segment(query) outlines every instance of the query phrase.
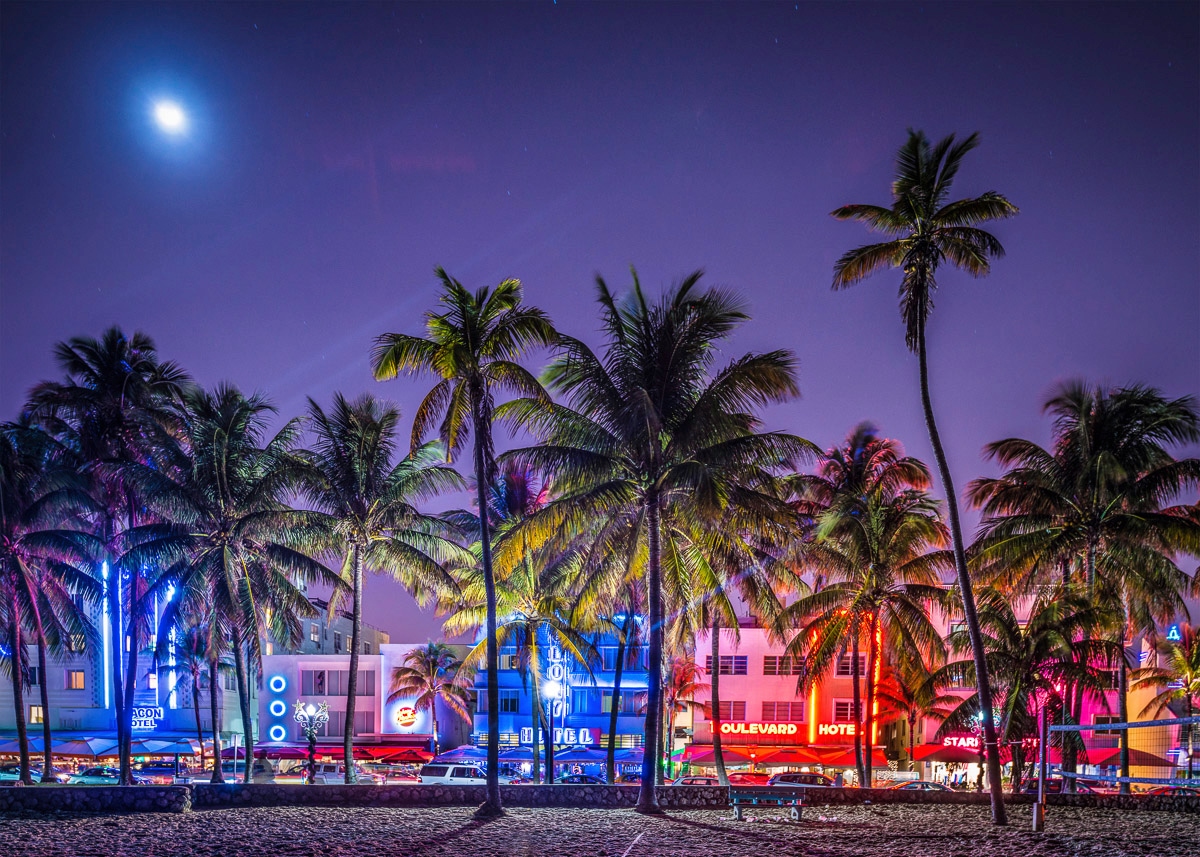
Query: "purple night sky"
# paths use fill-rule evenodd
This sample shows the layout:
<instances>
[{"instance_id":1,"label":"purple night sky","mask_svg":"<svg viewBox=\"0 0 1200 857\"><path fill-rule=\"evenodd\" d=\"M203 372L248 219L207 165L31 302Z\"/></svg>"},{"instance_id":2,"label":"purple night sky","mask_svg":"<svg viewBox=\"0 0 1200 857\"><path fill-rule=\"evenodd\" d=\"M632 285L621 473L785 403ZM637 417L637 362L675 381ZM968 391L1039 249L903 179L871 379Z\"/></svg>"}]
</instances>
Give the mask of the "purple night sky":
<instances>
[{"instance_id":1,"label":"purple night sky","mask_svg":"<svg viewBox=\"0 0 1200 857\"><path fill-rule=\"evenodd\" d=\"M1062 378L1148 383L1173 396L1200 393L1200 11L1196 3L586 5L542 2L518 5L3 4L0 80L0 419L15 419L28 388L55 373L51 345L74 335L98 335L109 324L146 331L205 386L223 380L267 392L285 417L301 413L305 397L369 391L397 400L408 417L429 381L373 382L367 361L371 340L384 331L420 332L421 314L433 305L437 264L472 288L514 275L563 330L595 341L594 276L625 287L630 263L654 290L702 266L708 282L740 289L753 314L731 349L792 348L800 358L802 400L770 412L767 423L831 446L859 420L872 419L916 456L931 459L918 399L916 361L904 347L893 272L839 294L829 290L833 260L870 234L827 215L844 202L887 202L894 155L910 125L934 137L980 131L983 145L965 159L956 196L997 189L1021 207L1021 216L993 227L1009 252L985 281L946 271L930 330L934 398L958 486L986 471L978 452L985 442L1014 434L1048 442L1040 400ZM405 640L440 634L440 623L389 582L369 584L366 620ZM190 117L188 134L171 140L151 124L150 104L163 96L179 101Z\"/></svg>"}]
</instances>

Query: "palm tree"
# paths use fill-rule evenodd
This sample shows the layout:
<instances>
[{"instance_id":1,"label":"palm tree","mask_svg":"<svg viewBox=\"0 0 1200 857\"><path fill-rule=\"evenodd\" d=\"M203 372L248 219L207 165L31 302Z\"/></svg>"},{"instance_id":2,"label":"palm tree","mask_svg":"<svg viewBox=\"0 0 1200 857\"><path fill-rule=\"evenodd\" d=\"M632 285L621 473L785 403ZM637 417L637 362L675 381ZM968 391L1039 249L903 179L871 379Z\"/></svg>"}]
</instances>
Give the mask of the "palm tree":
<instances>
[{"instance_id":1,"label":"palm tree","mask_svg":"<svg viewBox=\"0 0 1200 857\"><path fill-rule=\"evenodd\" d=\"M200 605L201 612L190 615L176 615L177 624L169 627L161 622L155 653L155 667L156 671L164 656L170 655L174 657L176 677L175 684L169 688L169 693L185 693L192 701L196 732L201 755L201 771L207 768L201 712L201 698L206 685L209 689L210 703L216 703L220 689L213 676L233 674L232 666L221 660L222 651L216 638L212 614L206 605ZM219 723L216 712L217 705L213 704L212 723L214 758L216 762L216 776L220 777L220 748Z\"/></svg>"},{"instance_id":2,"label":"palm tree","mask_svg":"<svg viewBox=\"0 0 1200 857\"><path fill-rule=\"evenodd\" d=\"M891 665L881 673L877 691L877 698L881 705L904 717L907 725L908 743L908 770L915 771L915 735L917 722L922 718L936 717L943 720L952 708L961 701L960 697L941 693L933 679L933 672L923 659L917 660L907 659Z\"/></svg>"},{"instance_id":3,"label":"palm tree","mask_svg":"<svg viewBox=\"0 0 1200 857\"><path fill-rule=\"evenodd\" d=\"M423 400L414 417L411 445L416 449L441 417L437 431L449 461L470 435L474 442L474 468L478 508L487 509L486 491L497 475L492 430L495 392L511 389L526 397L543 398L546 394L534 376L516 362L528 349L553 344L558 336L544 312L521 304L522 288L516 279L503 280L493 291L483 287L473 295L440 267L435 270L443 288L440 300L446 311L426 314L426 337L395 333L381 335L376 341L372 359L375 378L388 381L401 373L431 372L440 379ZM486 513L478 518L482 570L486 592L487 678L488 709L487 800L475 813L480 819L502 815L498 775L499 736L498 653L496 647L496 596L489 522Z\"/></svg>"},{"instance_id":4,"label":"palm tree","mask_svg":"<svg viewBox=\"0 0 1200 857\"><path fill-rule=\"evenodd\" d=\"M943 260L977 277L990 273L990 261L1005 253L998 239L977 225L1015 215L1019 210L1003 196L990 190L977 197L947 201L963 157L979 143L977 133L956 144L953 134L933 146L922 132L910 130L907 141L897 154L897 174L892 186L892 207L862 204L842 206L831 213L835 218L856 220L890 236L888 241L866 245L846 253L835 263L833 288L846 288L884 268L900 268L903 273L900 295L908 348L918 354L922 406L940 479L945 491L956 572L980 680L978 690L986 746L993 824L1007 824L1003 801L999 752L984 659L954 487L935 419L929 391L926 337L926 324L933 305L937 271Z\"/></svg>"},{"instance_id":5,"label":"palm tree","mask_svg":"<svg viewBox=\"0 0 1200 857\"><path fill-rule=\"evenodd\" d=\"M1184 717L1191 718L1200 704L1200 635L1189 623L1181 623L1179 640L1158 639L1156 649L1156 664L1136 669L1130 674L1132 691L1148 688L1158 691L1142 710L1138 717L1158 717L1173 703L1182 703ZM1188 763L1187 778L1193 779L1196 724L1190 722L1187 726Z\"/></svg>"},{"instance_id":6,"label":"palm tree","mask_svg":"<svg viewBox=\"0 0 1200 857\"><path fill-rule=\"evenodd\" d=\"M1025 439L1009 438L985 446L985 454L1007 469L1000 477L973 481L967 495L985 513L974 550L984 575L1022 593L1057 580L1069 584L1073 568L1081 568L1087 597L1108 602L1117 617L1110 631L1113 641L1125 641L1132 631L1151 634L1158 622L1166 622L1184 609L1183 595L1193 583L1174 561L1177 554L1200 555L1200 521L1191 507L1167 507L1174 496L1200 485L1200 458L1174 459L1168 446L1200 441L1196 402L1190 397L1167 401L1156 389L1134 386L1107 390L1071 380L1058 387L1043 407L1054 417L1054 443L1049 451ZM1128 654L1117 661L1119 716L1127 722ZM1129 776L1128 732L1121 733L1121 776Z\"/></svg>"},{"instance_id":7,"label":"palm tree","mask_svg":"<svg viewBox=\"0 0 1200 857\"><path fill-rule=\"evenodd\" d=\"M364 578L364 570L386 572L407 588L423 606L441 590L455 586L441 565L448 559L461 559L466 552L440 535L445 522L419 512L413 502L461 487L461 478L449 467L436 465L442 456L436 444L424 445L398 463L394 462L399 411L367 394L349 403L341 394L335 394L332 410L328 414L310 398L309 415L315 437L305 488L340 544L343 553L341 574L352 599L352 625L344 737L345 783L356 783L353 746ZM330 611L337 611L337 597L331 599Z\"/></svg>"},{"instance_id":8,"label":"palm tree","mask_svg":"<svg viewBox=\"0 0 1200 857\"><path fill-rule=\"evenodd\" d=\"M676 714L698 706L695 700L696 694L709 689L710 685L702 680L703 672L693 659L683 655L676 655L668 660L664 674L663 697L667 714L666 733L668 739L666 743L667 755L667 777L673 777L673 740Z\"/></svg>"},{"instance_id":9,"label":"palm tree","mask_svg":"<svg viewBox=\"0 0 1200 857\"><path fill-rule=\"evenodd\" d=\"M300 618L316 614L304 592L307 584L341 585L340 578L311 556L327 551L331 544L320 514L291 509L285 499L296 485L299 468L293 452L300 427L294 419L268 440L265 429L271 406L259 395L246 397L233 387L221 385L212 392L198 391L188 394L186 424L188 455L185 466L167 474L146 466L128 465L125 476L168 523L143 525L126 534L131 547L122 560L127 566L161 569L147 596L174 586L176 593L163 613L162 625L175 625L178 616L197 613L209 605L221 631L217 639L228 640L232 653L244 731L246 760L252 760L254 743L250 683L261 662L261 641L271 639L295 644L301 637ZM246 761L245 781L250 782L253 765Z\"/></svg>"},{"instance_id":10,"label":"palm tree","mask_svg":"<svg viewBox=\"0 0 1200 857\"><path fill-rule=\"evenodd\" d=\"M431 715L434 755L439 753L436 705L439 699L446 703L451 709L465 719L470 717L468 710L472 671L463 664L448 645L429 641L426 646L405 653L402 666L394 668L388 696L388 703L404 698L415 698L414 707L418 710L427 709Z\"/></svg>"},{"instance_id":11,"label":"palm tree","mask_svg":"<svg viewBox=\"0 0 1200 857\"><path fill-rule=\"evenodd\" d=\"M758 431L757 409L768 403L786 400L797 393L794 357L783 351L745 355L714 373L715 348L747 316L732 295L719 289L697 290L701 272L693 273L654 304L648 302L635 273L632 293L619 301L600 278L598 288L607 347L602 358L581 341L563 336L560 352L544 375L549 387L567 398L569 407L532 399L510 403L503 412L541 437L543 444L510 453L513 459L540 472L553 472L560 495L531 524L538 535L593 533L590 556L610 555L609 546L634 544L645 551L649 670L643 770L637 812L660 812L653 787L662 763L656 751L661 739L664 630L664 523L685 518L717 520L730 505L768 502L764 494L742 487L768 482L770 470L808 451L808 443L787 434Z\"/></svg>"},{"instance_id":12,"label":"palm tree","mask_svg":"<svg viewBox=\"0 0 1200 857\"><path fill-rule=\"evenodd\" d=\"M948 539L936 503L923 488L929 482L928 471L917 461L901 457L896 442L873 440L862 449L879 463L860 479L845 483L854 487L831 495L816 518L815 538L798 550L798 558L810 568L822 570L830 582L785 608L781 624L797 629L788 644L787 654L805 657L805 683L818 682L850 646L853 684L858 687L857 646L865 639L867 650L866 701L860 710L856 693L855 747L862 760L859 775L864 786L871 782L871 741L875 726L875 697L881 650L893 652L900 661L923 662L936 658L944 651L941 637L928 616L929 606L945 602L940 573L950 570L951 556L943 549ZM841 459L829 455L823 469L828 478L814 483L819 489L838 482L830 474L841 467ZM863 752L860 734L865 736L869 745Z\"/></svg>"},{"instance_id":13,"label":"palm tree","mask_svg":"<svg viewBox=\"0 0 1200 857\"><path fill-rule=\"evenodd\" d=\"M76 474L64 466L59 454L63 452L50 438L27 424L7 423L0 427L0 595L3 599L3 626L8 652L6 663L13 687L19 750L21 782L31 783L23 692L29 683L26 631L37 650L43 718L44 753L41 782L52 782L50 713L46 667L47 647L60 651L73 634L89 637L87 624L72 602L75 591L92 601L98 599L98 587L89 574L97 539L71 524L79 524L87 500Z\"/></svg>"},{"instance_id":14,"label":"palm tree","mask_svg":"<svg viewBox=\"0 0 1200 857\"><path fill-rule=\"evenodd\" d=\"M1019 793L1024 759L1023 740L1037 735L1037 717L1041 707L1061 708L1065 701L1061 688L1073 686L1104 704L1107 682L1100 664L1119 658L1119 646L1090 636L1110 618L1103 609L1076 594L1059 589L1048 589L1039 594L1030 608L1027 621L1021 622L1010 599L996 590L985 590L981 597L979 614L987 655L987 668L1001 698L1001 739L1012 747L1013 761L1012 793ZM950 662L934 673L934 682L940 686L967 685L977 677L973 658ZM978 716L977 700L968 698L945 718L938 734L962 727ZM970 640L962 630L950 634L948 643L953 652L964 653L970 649Z\"/></svg>"},{"instance_id":15,"label":"palm tree","mask_svg":"<svg viewBox=\"0 0 1200 857\"><path fill-rule=\"evenodd\" d=\"M147 622L135 613L142 569L119 566L123 532L146 522L143 502L123 479L123 465L130 462L164 464L163 459L170 454L179 428L178 405L191 383L188 375L173 362L161 361L151 338L137 331L129 338L118 327L111 327L99 339L77 337L55 346L55 357L67 380L41 383L32 392L33 419L74 453L95 504L96 527L102 546L94 560L93 576L103 581L109 620L117 625L109 636L120 759L121 784L133 784L130 755L133 679L136 673L136 659L144 637L134 640L127 655L131 663L122 668L122 623L135 638L144 633Z\"/></svg>"}]
</instances>

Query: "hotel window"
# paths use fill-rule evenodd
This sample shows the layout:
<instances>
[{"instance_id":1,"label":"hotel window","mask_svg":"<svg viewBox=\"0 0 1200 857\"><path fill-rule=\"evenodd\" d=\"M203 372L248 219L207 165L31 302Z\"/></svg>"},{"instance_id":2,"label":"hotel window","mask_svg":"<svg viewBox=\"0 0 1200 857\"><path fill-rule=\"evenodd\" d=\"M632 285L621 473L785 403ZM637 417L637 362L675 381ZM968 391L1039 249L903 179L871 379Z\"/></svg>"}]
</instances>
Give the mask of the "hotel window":
<instances>
[{"instance_id":1,"label":"hotel window","mask_svg":"<svg viewBox=\"0 0 1200 857\"><path fill-rule=\"evenodd\" d=\"M746 701L722 701L719 704L718 712L720 721L744 721L746 718ZM711 703L704 703L704 710L705 718L710 720L714 719L712 715Z\"/></svg>"},{"instance_id":2,"label":"hotel window","mask_svg":"<svg viewBox=\"0 0 1200 857\"><path fill-rule=\"evenodd\" d=\"M223 678L223 689L227 691L235 691L237 688L236 676L232 671L224 673Z\"/></svg>"},{"instance_id":3,"label":"hotel window","mask_svg":"<svg viewBox=\"0 0 1200 857\"><path fill-rule=\"evenodd\" d=\"M501 713L519 713L520 703L520 691L516 690L505 690L501 689L499 695L499 709Z\"/></svg>"},{"instance_id":4,"label":"hotel window","mask_svg":"<svg viewBox=\"0 0 1200 857\"><path fill-rule=\"evenodd\" d=\"M84 670L68 670L66 673L65 688L69 690L82 690L86 689L86 675Z\"/></svg>"},{"instance_id":5,"label":"hotel window","mask_svg":"<svg viewBox=\"0 0 1200 857\"><path fill-rule=\"evenodd\" d=\"M157 689L158 685L158 674L154 671L149 671L147 674L147 686L151 689Z\"/></svg>"},{"instance_id":6,"label":"hotel window","mask_svg":"<svg viewBox=\"0 0 1200 857\"><path fill-rule=\"evenodd\" d=\"M28 667L27 669L29 680L29 686L40 686L40 679L39 672L37 667Z\"/></svg>"},{"instance_id":7,"label":"hotel window","mask_svg":"<svg viewBox=\"0 0 1200 857\"><path fill-rule=\"evenodd\" d=\"M364 642L362 645L362 654L367 655L371 655L371 644L368 642Z\"/></svg>"},{"instance_id":8,"label":"hotel window","mask_svg":"<svg viewBox=\"0 0 1200 857\"><path fill-rule=\"evenodd\" d=\"M853 655L849 653L841 655L838 660L836 668L836 676L841 677L853 677ZM867 670L867 655L861 652L858 657L859 665L858 675L865 678Z\"/></svg>"},{"instance_id":9,"label":"hotel window","mask_svg":"<svg viewBox=\"0 0 1200 857\"><path fill-rule=\"evenodd\" d=\"M519 655L512 653L502 653L499 657L499 668L502 670L518 670L521 668Z\"/></svg>"},{"instance_id":10,"label":"hotel window","mask_svg":"<svg viewBox=\"0 0 1200 857\"><path fill-rule=\"evenodd\" d=\"M762 706L762 722L804 722L805 716L805 703L798 701L785 701L773 702L763 701Z\"/></svg>"},{"instance_id":11,"label":"hotel window","mask_svg":"<svg viewBox=\"0 0 1200 857\"><path fill-rule=\"evenodd\" d=\"M334 653L340 654L342 650L342 636L341 632L334 631Z\"/></svg>"},{"instance_id":12,"label":"hotel window","mask_svg":"<svg viewBox=\"0 0 1200 857\"><path fill-rule=\"evenodd\" d=\"M623 690L620 697L618 710L618 714L636 714L640 712L645 703L646 691L642 690ZM613 694L611 690L601 690L601 713L607 714L611 713L612 707Z\"/></svg>"},{"instance_id":13,"label":"hotel window","mask_svg":"<svg viewBox=\"0 0 1200 857\"><path fill-rule=\"evenodd\" d=\"M1117 669L1099 669L1096 673L1102 687L1107 690L1117 690L1119 687L1119 674Z\"/></svg>"},{"instance_id":14,"label":"hotel window","mask_svg":"<svg viewBox=\"0 0 1200 857\"><path fill-rule=\"evenodd\" d=\"M596 691L585 688L572 688L571 712L577 714L586 714L593 713L595 705L596 695Z\"/></svg>"},{"instance_id":15,"label":"hotel window","mask_svg":"<svg viewBox=\"0 0 1200 857\"><path fill-rule=\"evenodd\" d=\"M321 638L319 625L316 623L310 623L310 641L314 643L320 643Z\"/></svg>"},{"instance_id":16,"label":"hotel window","mask_svg":"<svg viewBox=\"0 0 1200 857\"><path fill-rule=\"evenodd\" d=\"M1093 718L1093 724L1100 725L1122 722L1119 716L1113 715L1095 715ZM1120 735L1122 730L1105 730L1097 729L1091 731L1096 735Z\"/></svg>"},{"instance_id":17,"label":"hotel window","mask_svg":"<svg viewBox=\"0 0 1200 857\"><path fill-rule=\"evenodd\" d=\"M763 661L763 676L798 676L803 675L803 658L795 656L781 655L765 655Z\"/></svg>"},{"instance_id":18,"label":"hotel window","mask_svg":"<svg viewBox=\"0 0 1200 857\"><path fill-rule=\"evenodd\" d=\"M44 723L44 708L40 705L30 705L29 712L29 719L28 721L30 725L39 725Z\"/></svg>"},{"instance_id":19,"label":"hotel window","mask_svg":"<svg viewBox=\"0 0 1200 857\"><path fill-rule=\"evenodd\" d=\"M601 658L603 671L615 671L617 662L618 651L617 647L603 646L599 648L599 653Z\"/></svg>"},{"instance_id":20,"label":"hotel window","mask_svg":"<svg viewBox=\"0 0 1200 857\"><path fill-rule=\"evenodd\" d=\"M720 655L719 675L748 675L748 656ZM707 655L705 663L705 672L712 675L712 655Z\"/></svg>"},{"instance_id":21,"label":"hotel window","mask_svg":"<svg viewBox=\"0 0 1200 857\"><path fill-rule=\"evenodd\" d=\"M839 700L835 699L833 702L833 721L836 723L847 723L856 722L857 718L853 717L854 709L854 705L853 700Z\"/></svg>"}]
</instances>

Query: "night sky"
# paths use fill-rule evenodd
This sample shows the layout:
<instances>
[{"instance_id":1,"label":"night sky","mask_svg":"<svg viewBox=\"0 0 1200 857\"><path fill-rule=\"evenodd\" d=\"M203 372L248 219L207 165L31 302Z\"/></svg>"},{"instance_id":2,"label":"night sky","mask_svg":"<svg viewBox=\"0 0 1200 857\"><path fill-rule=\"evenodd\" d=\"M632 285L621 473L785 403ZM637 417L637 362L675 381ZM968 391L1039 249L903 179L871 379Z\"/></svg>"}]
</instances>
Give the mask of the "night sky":
<instances>
[{"instance_id":1,"label":"night sky","mask_svg":"<svg viewBox=\"0 0 1200 857\"><path fill-rule=\"evenodd\" d=\"M859 420L871 419L918 457L931 458L919 406L916 359L906 351L896 305L897 272L879 274L848 292L830 291L832 263L844 251L872 239L865 229L827 216L845 202L888 203L894 155L910 125L933 137L980 131L983 144L964 161L955 196L998 190L1022 208L1020 216L992 227L1009 252L983 281L944 270L930 329L933 394L958 487L988 470L978 453L985 442L1014 434L1047 443L1050 427L1038 409L1048 389L1063 378L1148 383L1175 397L1200 391L1200 4L1001 4L473 5L5 4L0 11L0 418L14 418L33 383L55 375L53 343L115 325L147 332L205 386L224 380L268 393L285 417L301 413L305 399L369 391L398 401L407 420L430 381L373 382L367 360L372 338L385 331L421 332L421 314L434 305L436 264L472 288L515 276L564 331L596 342L593 277L625 287L631 263L654 291L696 269L744 294L752 316L728 352L787 347L800 357L802 400L769 412L766 423L831 446ZM391 583L372 580L365 619L408 641L439 633L440 625ZM153 124L152 105L165 97L184 108L189 128L174 137Z\"/></svg>"}]
</instances>

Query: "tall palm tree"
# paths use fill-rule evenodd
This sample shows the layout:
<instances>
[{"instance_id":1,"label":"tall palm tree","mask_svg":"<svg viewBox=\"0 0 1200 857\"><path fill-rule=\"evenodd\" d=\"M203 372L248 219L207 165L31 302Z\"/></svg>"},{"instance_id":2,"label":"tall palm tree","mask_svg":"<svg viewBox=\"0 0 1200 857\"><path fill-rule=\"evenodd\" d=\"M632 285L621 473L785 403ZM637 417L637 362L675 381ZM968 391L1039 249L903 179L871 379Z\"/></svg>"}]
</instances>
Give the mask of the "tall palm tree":
<instances>
[{"instance_id":1,"label":"tall palm tree","mask_svg":"<svg viewBox=\"0 0 1200 857\"><path fill-rule=\"evenodd\" d=\"M964 156L978 144L977 133L956 144L953 134L933 146L923 132L910 130L907 141L898 152L891 207L865 204L845 205L831 213L835 218L855 220L889 236L887 241L862 246L844 254L834 266L833 288L846 288L884 268L900 268L903 273L900 291L901 314L905 324L907 346L918 355L922 406L940 479L945 491L957 579L962 595L965 622L971 637L980 680L978 690L984 730L993 824L1006 825L999 754L991 708L991 695L984 667L984 653L967 565L956 494L936 422L929 391L926 324L932 308L938 268L944 260L976 277L989 273L991 260L1005 253L999 240L978 225L1015 215L1019 209L1003 196L990 190L977 197L949 201L950 191Z\"/></svg>"},{"instance_id":2,"label":"tall palm tree","mask_svg":"<svg viewBox=\"0 0 1200 857\"><path fill-rule=\"evenodd\" d=\"M436 705L439 700L443 701L456 713L468 721L470 716L468 710L473 671L467 668L448 645L431 641L424 646L406 653L402 665L393 669L388 696L388 703L405 698L415 698L414 706L417 710L428 709L431 718L434 755L439 751Z\"/></svg>"},{"instance_id":3,"label":"tall palm tree","mask_svg":"<svg viewBox=\"0 0 1200 857\"><path fill-rule=\"evenodd\" d=\"M1169 447L1200 441L1200 422L1193 397L1167 400L1159 391L1141 386L1106 389L1070 380L1054 391L1043 408L1054 418L1054 442L1049 450L1021 438L1005 439L985 446L985 454L1007 469L1000 477L974 480L968 488L968 497L985 514L974 550L984 576L1021 593L1058 580L1069 584L1073 568L1081 568L1085 595L1097 601L1108 601L1116 620L1108 632L1112 641L1123 642L1133 633L1153 634L1155 626L1184 611L1183 595L1196 584L1174 562L1178 554L1200 555L1200 521L1193 508L1167 506L1177 495L1200 486L1200 458L1174 459ZM1117 663L1119 715L1126 722L1129 654L1125 652ZM1121 776L1129 776L1128 732L1121 733Z\"/></svg>"},{"instance_id":4,"label":"tall palm tree","mask_svg":"<svg viewBox=\"0 0 1200 857\"><path fill-rule=\"evenodd\" d=\"M87 497L76 474L58 458L62 450L47 436L27 424L7 423L0 426L0 593L3 599L3 626L8 653L6 664L13 687L19 750L21 781L30 783L29 755L24 700L30 670L25 647L30 643L36 646L40 679L44 750L42 782L52 782L50 713L46 667L47 647L62 650L74 634L92 638L85 620L78 612L71 598L76 591L93 601L98 600L99 587L90 574L91 559L97 547L95 538L83 529L82 513L87 509Z\"/></svg>"},{"instance_id":5,"label":"tall palm tree","mask_svg":"<svg viewBox=\"0 0 1200 857\"><path fill-rule=\"evenodd\" d=\"M474 470L479 510L487 509L486 491L497 475L492 434L496 392L510 389L525 397L544 398L546 394L534 376L516 362L528 349L553 344L558 336L543 311L521 304L522 288L516 279L503 280L493 291L483 287L473 294L439 267L435 270L443 288L439 299L445 311L426 315L426 337L395 333L385 334L376 339L372 362L376 379L388 380L402 373L430 372L440 379L423 400L414 417L411 445L416 449L441 418L436 431L450 460L470 436L474 443ZM498 653L496 647L496 598L490 529L487 514L479 514L481 562L487 601L486 633L488 642L487 669L488 721L487 800L475 813L480 819L502 815L498 774L499 736Z\"/></svg>"},{"instance_id":6,"label":"tall palm tree","mask_svg":"<svg viewBox=\"0 0 1200 857\"><path fill-rule=\"evenodd\" d=\"M342 578L351 597L352 625L344 733L345 783L354 783L353 742L365 570L387 573L407 588L422 605L428 603L439 591L455 586L441 564L450 559L462 559L466 552L440 535L446 524L438 518L422 514L413 503L462 486L462 480L454 470L436 463L443 457L436 443L423 446L398 462L394 461L399 410L366 394L350 403L338 393L328 414L310 398L309 417L315 439L305 479L306 490L340 544L342 555ZM330 610L335 612L339 598L331 598Z\"/></svg>"},{"instance_id":7,"label":"tall palm tree","mask_svg":"<svg viewBox=\"0 0 1200 857\"><path fill-rule=\"evenodd\" d=\"M756 411L767 403L786 400L797 393L794 358L786 351L748 354L715 371L716 348L747 316L732 295L719 289L699 290L700 271L691 275L653 304L648 301L634 273L633 290L620 301L600 279L597 286L607 350L600 357L581 341L563 336L560 352L544 375L549 387L565 397L570 406L529 399L507 405L504 414L528 426L544 443L511 453L512 458L541 472L553 472L561 495L542 512L534 529L543 533L594 533L591 555L607 554L610 544L645 544L649 673L643 769L637 812L660 812L654 788L662 762L656 751L661 739L664 630L664 520L718 518L731 504L767 504L768 496L743 487L768 482L770 470L808 452L808 443L785 433L761 432Z\"/></svg>"},{"instance_id":8,"label":"tall palm tree","mask_svg":"<svg viewBox=\"0 0 1200 857\"><path fill-rule=\"evenodd\" d=\"M340 587L341 579L313 557L330 549L327 529L318 513L292 509L286 501L297 484L299 469L294 452L300 421L292 420L268 440L265 423L273 409L261 395L245 396L234 387L221 385L211 392L195 391L187 396L186 428L188 456L184 466L168 473L136 464L127 466L125 475L166 523L143 525L126 534L130 549L122 558L127 567L159 568L159 575L146 597L174 586L175 594L163 612L162 625L175 625L178 616L199 612L205 604L211 608L221 631L218 639L228 640L232 653L245 739L246 760L253 759L254 736L250 685L261 663L263 640L272 639L294 644L302 637L300 618L316 614L304 591L309 583ZM253 765L246 762L245 781L250 782Z\"/></svg>"},{"instance_id":9,"label":"tall palm tree","mask_svg":"<svg viewBox=\"0 0 1200 857\"><path fill-rule=\"evenodd\" d=\"M1046 589L1035 598L1025 622L1020 620L1010 598L995 590L985 590L981 597L979 613L987 655L987 668L1000 697L1001 739L1012 747L1013 763L1012 793L1019 793L1024 758L1023 739L1038 736L1037 719L1041 707L1060 708L1066 701L1061 690L1068 685L1082 689L1083 693L1106 705L1104 691L1108 684L1101 666L1119 657L1119 647L1106 641L1091 638L1094 631L1111 619L1103 610L1077 594L1058 589ZM934 673L934 682L943 687L955 684L963 685L976 680L974 658L952 661ZM976 700L968 698L946 716L938 734L961 728L979 715ZM971 642L962 630L951 634L947 640L952 652L967 653Z\"/></svg>"},{"instance_id":10,"label":"tall palm tree","mask_svg":"<svg viewBox=\"0 0 1200 857\"><path fill-rule=\"evenodd\" d=\"M895 464L880 467L856 484L857 497L839 491L816 517L816 537L797 553L803 563L828 575L829 582L785 608L782 625L796 629L785 651L805 658L805 682L811 684L824 676L849 645L852 658L852 680L857 687L857 645L865 640L867 651L865 704L856 712L855 747L863 758L859 774L864 785L871 783L871 741L875 726L875 697L881 650L891 650L897 659L924 663L944 652L942 639L929 617L929 607L945 603L941 574L951 567L952 558L944 548L948 538L936 501L924 490L929 474L919 462L876 449L878 458L904 463L905 475L897 475ZM874 441L878 444L899 452L893 441ZM859 735L867 739L865 752Z\"/></svg>"},{"instance_id":11,"label":"tall palm tree","mask_svg":"<svg viewBox=\"0 0 1200 857\"><path fill-rule=\"evenodd\" d=\"M135 637L145 632L146 622L137 613L141 569L120 567L123 532L146 522L145 505L123 478L123 465L130 462L162 464L173 448L179 429L178 408L184 392L192 385L189 376L174 363L161 360L152 339L139 331L128 338L118 327L111 327L98 339L79 337L55 345L55 359L66 375L65 381L40 383L32 392L33 419L74 452L96 507L96 528L103 546L94 560L93 575L104 582L109 622L113 623L109 652L120 755L120 782L133 784L130 756L133 676L137 666L122 665L123 626ZM127 659L135 661L144 636L130 644Z\"/></svg>"},{"instance_id":12,"label":"tall palm tree","mask_svg":"<svg viewBox=\"0 0 1200 857\"><path fill-rule=\"evenodd\" d=\"M904 717L907 726L908 742L908 771L915 771L915 736L918 719L934 717L944 719L952 708L960 702L960 697L940 692L933 678L934 673L924 660L905 659L889 666L881 675L877 691L877 698L881 705Z\"/></svg>"},{"instance_id":13,"label":"tall palm tree","mask_svg":"<svg viewBox=\"0 0 1200 857\"><path fill-rule=\"evenodd\" d=\"M1181 623L1179 641L1159 639L1156 646L1156 663L1135 670L1130 674L1132 690L1148 688L1158 691L1142 710L1138 717L1159 716L1173 703L1181 703L1184 717L1193 717L1200 704L1200 635L1189 623ZM1186 738L1188 750L1187 778L1192 779L1194 771L1195 737L1199 731L1195 724L1188 724Z\"/></svg>"}]
</instances>

